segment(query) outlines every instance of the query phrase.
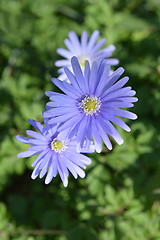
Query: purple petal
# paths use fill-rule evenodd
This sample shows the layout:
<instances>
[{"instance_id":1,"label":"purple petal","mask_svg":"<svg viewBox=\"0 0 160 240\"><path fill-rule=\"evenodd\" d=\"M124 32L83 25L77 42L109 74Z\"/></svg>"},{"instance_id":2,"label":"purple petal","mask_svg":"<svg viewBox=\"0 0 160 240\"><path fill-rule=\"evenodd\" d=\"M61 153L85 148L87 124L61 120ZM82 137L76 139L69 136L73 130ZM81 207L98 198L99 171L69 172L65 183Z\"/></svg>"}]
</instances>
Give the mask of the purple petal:
<instances>
[{"instance_id":1,"label":"purple petal","mask_svg":"<svg viewBox=\"0 0 160 240\"><path fill-rule=\"evenodd\" d=\"M41 134L31 130L27 130L26 133L30 136L39 140L46 141L46 138Z\"/></svg>"},{"instance_id":2,"label":"purple petal","mask_svg":"<svg viewBox=\"0 0 160 240\"><path fill-rule=\"evenodd\" d=\"M96 119L92 119L91 125L92 123L92 128L93 138L96 150L96 152L100 153L102 150L102 141L101 137L99 133L99 129L97 128L97 124L95 120Z\"/></svg>"},{"instance_id":3,"label":"purple petal","mask_svg":"<svg viewBox=\"0 0 160 240\"><path fill-rule=\"evenodd\" d=\"M120 68L119 68L110 76L107 84L105 88L105 89L109 88L117 81L119 77L123 74L124 70L121 66Z\"/></svg>"},{"instance_id":4,"label":"purple petal","mask_svg":"<svg viewBox=\"0 0 160 240\"><path fill-rule=\"evenodd\" d=\"M77 151L80 152L80 148L84 147L83 146L86 135L86 131L88 127L89 120L88 116L85 115L82 120L79 126L79 128L77 134L77 143L78 141L77 147Z\"/></svg>"},{"instance_id":5,"label":"purple petal","mask_svg":"<svg viewBox=\"0 0 160 240\"><path fill-rule=\"evenodd\" d=\"M30 119L29 118L28 122L39 131L39 132L43 134L45 131L46 133L46 130L42 124L38 122L34 121L36 120Z\"/></svg>"},{"instance_id":6,"label":"purple petal","mask_svg":"<svg viewBox=\"0 0 160 240\"><path fill-rule=\"evenodd\" d=\"M97 123L99 131L100 134L105 144L110 151L112 149L112 145L110 141L110 139L109 139L107 134L109 134L111 137L113 134L110 128L102 118L99 117L101 116L97 117Z\"/></svg>"},{"instance_id":7,"label":"purple petal","mask_svg":"<svg viewBox=\"0 0 160 240\"><path fill-rule=\"evenodd\" d=\"M119 60L115 58L111 58L106 60L107 64L114 66L118 64L119 64Z\"/></svg>"},{"instance_id":8,"label":"purple petal","mask_svg":"<svg viewBox=\"0 0 160 240\"><path fill-rule=\"evenodd\" d=\"M106 107L109 108L107 107L112 108L127 108L135 106L133 104L129 102L125 102L121 101L117 98L117 102L116 100L112 101L114 100L106 101L106 102L102 104L101 109L102 111L102 108L104 112Z\"/></svg>"},{"instance_id":9,"label":"purple petal","mask_svg":"<svg viewBox=\"0 0 160 240\"><path fill-rule=\"evenodd\" d=\"M83 92L83 94L86 94L86 84L87 84L84 78L80 65L76 57L72 57L71 62L73 71L75 75L77 80L80 87Z\"/></svg>"},{"instance_id":10,"label":"purple petal","mask_svg":"<svg viewBox=\"0 0 160 240\"><path fill-rule=\"evenodd\" d=\"M103 102L108 101L112 99L115 99L119 97L129 95L127 94L131 91L131 87L126 87L124 88L115 90L114 92L110 92L110 93L106 95L105 93L104 97L101 98L101 99Z\"/></svg>"},{"instance_id":11,"label":"purple petal","mask_svg":"<svg viewBox=\"0 0 160 240\"><path fill-rule=\"evenodd\" d=\"M73 99L66 95L62 94L60 95L52 95L52 97L50 97L50 100L55 101L58 107L59 106L63 106L62 104L69 104L67 105L75 104L75 99ZM58 104L59 102L59 105Z\"/></svg>"},{"instance_id":12,"label":"purple petal","mask_svg":"<svg viewBox=\"0 0 160 240\"><path fill-rule=\"evenodd\" d=\"M85 81L88 83L88 81L90 74L90 66L89 61L85 61L85 65L84 74ZM88 84L86 85L88 86Z\"/></svg>"},{"instance_id":13,"label":"purple petal","mask_svg":"<svg viewBox=\"0 0 160 240\"><path fill-rule=\"evenodd\" d=\"M48 171L48 173L45 180L45 184L49 184L51 182L52 178L56 176L58 168L57 162L58 162L56 153L55 155L52 155L52 161Z\"/></svg>"},{"instance_id":14,"label":"purple petal","mask_svg":"<svg viewBox=\"0 0 160 240\"><path fill-rule=\"evenodd\" d=\"M68 60L59 60L55 62L55 66L59 67L70 66L70 61Z\"/></svg>"},{"instance_id":15,"label":"purple petal","mask_svg":"<svg viewBox=\"0 0 160 240\"><path fill-rule=\"evenodd\" d=\"M127 96L131 97L135 95L136 93L136 91L132 90L125 95L126 96Z\"/></svg>"},{"instance_id":16,"label":"purple petal","mask_svg":"<svg viewBox=\"0 0 160 240\"><path fill-rule=\"evenodd\" d=\"M78 98L79 96L80 98L81 94L74 86L69 83L65 81L64 80L63 84L66 89L68 89L68 91L73 92L75 93L73 94L76 94Z\"/></svg>"},{"instance_id":17,"label":"purple petal","mask_svg":"<svg viewBox=\"0 0 160 240\"><path fill-rule=\"evenodd\" d=\"M69 39L65 39L64 42L66 46L69 50L71 52L75 51L74 50L74 48L72 44Z\"/></svg>"},{"instance_id":18,"label":"purple petal","mask_svg":"<svg viewBox=\"0 0 160 240\"><path fill-rule=\"evenodd\" d=\"M60 177L63 183L64 187L67 187L68 183L68 178L66 176L63 172L61 168L61 166L58 160L58 171L60 175Z\"/></svg>"},{"instance_id":19,"label":"purple petal","mask_svg":"<svg viewBox=\"0 0 160 240\"><path fill-rule=\"evenodd\" d=\"M34 180L38 175L40 171L39 167L40 163L41 162L39 162L34 169L32 173L31 178Z\"/></svg>"},{"instance_id":20,"label":"purple petal","mask_svg":"<svg viewBox=\"0 0 160 240\"><path fill-rule=\"evenodd\" d=\"M28 150L23 152L22 152L17 155L17 158L23 158L28 157L39 154L41 151L32 151Z\"/></svg>"},{"instance_id":21,"label":"purple petal","mask_svg":"<svg viewBox=\"0 0 160 240\"><path fill-rule=\"evenodd\" d=\"M111 85L113 86L108 89L104 88L103 94L101 95L101 99L102 98L106 95L116 90L121 88L128 82L129 78L127 77L125 77L123 78L113 85Z\"/></svg>"},{"instance_id":22,"label":"purple petal","mask_svg":"<svg viewBox=\"0 0 160 240\"><path fill-rule=\"evenodd\" d=\"M64 156L66 155L64 153L63 157L67 167L70 172L71 172L75 179L77 179L78 176L76 170L74 168L74 164Z\"/></svg>"},{"instance_id":23,"label":"purple petal","mask_svg":"<svg viewBox=\"0 0 160 240\"><path fill-rule=\"evenodd\" d=\"M68 137L68 139L71 139L77 132L79 128L79 126L83 118L83 114L81 118L81 119L73 125L73 126L70 130Z\"/></svg>"},{"instance_id":24,"label":"purple petal","mask_svg":"<svg viewBox=\"0 0 160 240\"><path fill-rule=\"evenodd\" d=\"M116 116L122 117L134 120L137 119L137 115L129 111L124 110L120 109L117 109L114 114Z\"/></svg>"},{"instance_id":25,"label":"purple petal","mask_svg":"<svg viewBox=\"0 0 160 240\"><path fill-rule=\"evenodd\" d=\"M45 92L46 96L51 97L55 95L58 96L56 95L60 96L63 96L63 94L51 91L47 91Z\"/></svg>"},{"instance_id":26,"label":"purple petal","mask_svg":"<svg viewBox=\"0 0 160 240\"><path fill-rule=\"evenodd\" d=\"M97 64L95 61L92 65L90 74L89 79L89 90L91 95L94 93L95 89L97 86L98 85L97 78L98 69Z\"/></svg>"},{"instance_id":27,"label":"purple petal","mask_svg":"<svg viewBox=\"0 0 160 240\"><path fill-rule=\"evenodd\" d=\"M80 167L84 168L85 170L86 168L85 164L81 161L80 156L77 156L79 155L75 153L77 152L72 152L68 150L68 151L65 152L65 156L72 162ZM91 161L90 162L91 164Z\"/></svg>"},{"instance_id":28,"label":"purple petal","mask_svg":"<svg viewBox=\"0 0 160 240\"><path fill-rule=\"evenodd\" d=\"M105 44L106 40L105 38L101 39L92 49L93 52L96 52L98 50Z\"/></svg>"},{"instance_id":29,"label":"purple petal","mask_svg":"<svg viewBox=\"0 0 160 240\"><path fill-rule=\"evenodd\" d=\"M49 124L58 123L64 122L70 119L76 115L74 114L78 114L74 112L69 112L71 113L65 114L65 115L52 118L49 120Z\"/></svg>"},{"instance_id":30,"label":"purple petal","mask_svg":"<svg viewBox=\"0 0 160 240\"><path fill-rule=\"evenodd\" d=\"M77 114L73 117L64 123L63 124L62 126L58 128L58 131L62 131L69 127L73 126L75 123L79 122L82 118L82 114L80 113L78 114Z\"/></svg>"},{"instance_id":31,"label":"purple petal","mask_svg":"<svg viewBox=\"0 0 160 240\"><path fill-rule=\"evenodd\" d=\"M51 162L49 158L45 163L45 164L40 173L39 177L42 178L43 178L49 168L51 164Z\"/></svg>"},{"instance_id":32,"label":"purple petal","mask_svg":"<svg viewBox=\"0 0 160 240\"><path fill-rule=\"evenodd\" d=\"M88 116L88 120L89 118L88 122L88 126L89 126L86 130L86 137L85 146L82 147L80 151L81 152L91 152L89 151L93 152L95 151L95 147L91 147L92 141L92 128L91 121L91 117Z\"/></svg>"},{"instance_id":33,"label":"purple petal","mask_svg":"<svg viewBox=\"0 0 160 240\"><path fill-rule=\"evenodd\" d=\"M65 155L66 158L70 161L70 165L72 165L73 168L80 177L83 178L85 177L85 173L82 169L72 162L71 162L69 158ZM67 165L68 167L68 162ZM73 164L71 164L71 163L72 163Z\"/></svg>"},{"instance_id":34,"label":"purple petal","mask_svg":"<svg viewBox=\"0 0 160 240\"><path fill-rule=\"evenodd\" d=\"M99 96L102 92L104 88L104 85L105 87L108 82L108 79L110 70L110 66L108 65L106 65L103 71L103 75L101 72L102 75L99 81L99 83L95 91L95 95L99 97ZM103 68L103 65L102 66Z\"/></svg>"},{"instance_id":35,"label":"purple petal","mask_svg":"<svg viewBox=\"0 0 160 240\"><path fill-rule=\"evenodd\" d=\"M88 43L88 44L87 48L90 49L93 47L97 40L99 36L99 31L97 30L95 30L92 34Z\"/></svg>"},{"instance_id":36,"label":"purple petal","mask_svg":"<svg viewBox=\"0 0 160 240\"><path fill-rule=\"evenodd\" d=\"M76 99L78 96L74 93L74 89L76 88L72 87L73 88L72 92L67 89L64 85L64 82L61 81L57 79L53 78L51 79L54 84L59 88L66 94L70 96L71 98Z\"/></svg>"},{"instance_id":37,"label":"purple petal","mask_svg":"<svg viewBox=\"0 0 160 240\"><path fill-rule=\"evenodd\" d=\"M79 162L81 162L87 165L90 165L92 161L90 158L82 154L80 154L76 152L72 152L68 150L68 151L65 152L68 154L70 154L71 160L72 161L74 161L74 163L80 166L78 163ZM74 157L75 155L75 159Z\"/></svg>"},{"instance_id":38,"label":"purple petal","mask_svg":"<svg viewBox=\"0 0 160 240\"><path fill-rule=\"evenodd\" d=\"M108 121L107 120L107 124L110 129L111 129L112 133L112 135L111 135L116 141L119 145L123 144L123 142L124 142L122 138L118 132L112 124Z\"/></svg>"},{"instance_id":39,"label":"purple petal","mask_svg":"<svg viewBox=\"0 0 160 240\"><path fill-rule=\"evenodd\" d=\"M53 176L53 165L51 164L49 168L48 173L45 179L45 184L49 184L52 180Z\"/></svg>"},{"instance_id":40,"label":"purple petal","mask_svg":"<svg viewBox=\"0 0 160 240\"><path fill-rule=\"evenodd\" d=\"M57 174L58 168L58 164L57 166L58 163L57 154L53 154L52 157L52 170L53 168L52 173L54 178Z\"/></svg>"},{"instance_id":41,"label":"purple petal","mask_svg":"<svg viewBox=\"0 0 160 240\"><path fill-rule=\"evenodd\" d=\"M65 58L66 58L70 59L72 55L68 50L62 48L58 48L57 51L57 53Z\"/></svg>"},{"instance_id":42,"label":"purple petal","mask_svg":"<svg viewBox=\"0 0 160 240\"><path fill-rule=\"evenodd\" d=\"M78 89L78 91L82 93L82 91L78 83L76 78L68 68L64 68L64 71L66 75L70 81L73 86L77 89Z\"/></svg>"},{"instance_id":43,"label":"purple petal","mask_svg":"<svg viewBox=\"0 0 160 240\"><path fill-rule=\"evenodd\" d=\"M73 112L76 114L77 113L79 113L79 109L78 111L77 108L73 106L71 107L61 107L53 108L45 112L44 116L47 117L52 117L64 115L68 113Z\"/></svg>"},{"instance_id":44,"label":"purple petal","mask_svg":"<svg viewBox=\"0 0 160 240\"><path fill-rule=\"evenodd\" d=\"M31 165L33 167L43 159L48 152L49 151L47 148L46 150L40 153L39 155Z\"/></svg>"},{"instance_id":45,"label":"purple petal","mask_svg":"<svg viewBox=\"0 0 160 240\"><path fill-rule=\"evenodd\" d=\"M112 53L111 52L107 52L104 48L103 50L98 51L95 56L94 60L97 61L98 59L102 59L110 57L112 56ZM107 59L105 59L105 60L106 60Z\"/></svg>"},{"instance_id":46,"label":"purple petal","mask_svg":"<svg viewBox=\"0 0 160 240\"><path fill-rule=\"evenodd\" d=\"M17 141L27 144L29 144L28 141L32 138L26 137L24 137L20 135L16 135L16 137L15 137Z\"/></svg>"},{"instance_id":47,"label":"purple petal","mask_svg":"<svg viewBox=\"0 0 160 240\"><path fill-rule=\"evenodd\" d=\"M31 138L28 140L28 144L35 145L46 145L47 146L48 145L48 141L47 140L45 141L40 140Z\"/></svg>"},{"instance_id":48,"label":"purple petal","mask_svg":"<svg viewBox=\"0 0 160 240\"><path fill-rule=\"evenodd\" d=\"M138 100L138 98L134 97L122 97L119 99L125 102L137 102Z\"/></svg>"},{"instance_id":49,"label":"purple petal","mask_svg":"<svg viewBox=\"0 0 160 240\"><path fill-rule=\"evenodd\" d=\"M97 52L95 60L99 59L100 58L107 58L112 56L112 52L116 49L114 45L109 45L109 46L98 52Z\"/></svg>"},{"instance_id":50,"label":"purple petal","mask_svg":"<svg viewBox=\"0 0 160 240\"><path fill-rule=\"evenodd\" d=\"M78 54L81 48L81 46L78 38L75 32L74 31L70 31L72 32L68 32L70 33L68 34L71 42L72 42L75 52L77 51Z\"/></svg>"},{"instance_id":51,"label":"purple petal","mask_svg":"<svg viewBox=\"0 0 160 240\"><path fill-rule=\"evenodd\" d=\"M112 45L110 45L103 50L106 50L107 52L111 52L115 51L116 47L115 46L111 44Z\"/></svg>"},{"instance_id":52,"label":"purple petal","mask_svg":"<svg viewBox=\"0 0 160 240\"><path fill-rule=\"evenodd\" d=\"M61 168L64 175L68 178L69 174L68 170L66 166L65 159L64 161L63 155L60 155L59 153L58 157L59 163Z\"/></svg>"},{"instance_id":53,"label":"purple petal","mask_svg":"<svg viewBox=\"0 0 160 240\"><path fill-rule=\"evenodd\" d=\"M88 35L86 31L83 31L81 35L81 45L83 50L85 50L85 49L87 45Z\"/></svg>"},{"instance_id":54,"label":"purple petal","mask_svg":"<svg viewBox=\"0 0 160 240\"><path fill-rule=\"evenodd\" d=\"M28 148L28 150L33 151L39 151L39 152L44 150L48 147L45 145L41 145L37 146L32 146Z\"/></svg>"},{"instance_id":55,"label":"purple petal","mask_svg":"<svg viewBox=\"0 0 160 240\"><path fill-rule=\"evenodd\" d=\"M92 142L87 139L86 138L85 146L82 147L80 151L82 153L91 153L95 152L95 145L92 143L94 142Z\"/></svg>"},{"instance_id":56,"label":"purple petal","mask_svg":"<svg viewBox=\"0 0 160 240\"><path fill-rule=\"evenodd\" d=\"M118 118L113 116L109 116L109 120L119 126L123 129L127 131L128 132L132 131L131 130L125 123L124 121Z\"/></svg>"},{"instance_id":57,"label":"purple petal","mask_svg":"<svg viewBox=\"0 0 160 240\"><path fill-rule=\"evenodd\" d=\"M51 150L49 150L46 155L45 155L40 163L39 168L40 169L41 169L45 166L46 162L48 162L52 156L53 155L53 151Z\"/></svg>"},{"instance_id":58,"label":"purple petal","mask_svg":"<svg viewBox=\"0 0 160 240\"><path fill-rule=\"evenodd\" d=\"M58 102L57 100L54 102L49 102L45 105L52 108L55 107L70 107L75 105L75 102L71 101L73 102L66 100L68 101L62 101L62 98L61 101Z\"/></svg>"},{"instance_id":59,"label":"purple petal","mask_svg":"<svg viewBox=\"0 0 160 240\"><path fill-rule=\"evenodd\" d=\"M122 117L130 119L137 119L137 115L131 112L121 109L115 109L109 108L105 108L105 111L102 111L103 117L104 115L106 119L109 119L110 116L115 116Z\"/></svg>"}]
</instances>

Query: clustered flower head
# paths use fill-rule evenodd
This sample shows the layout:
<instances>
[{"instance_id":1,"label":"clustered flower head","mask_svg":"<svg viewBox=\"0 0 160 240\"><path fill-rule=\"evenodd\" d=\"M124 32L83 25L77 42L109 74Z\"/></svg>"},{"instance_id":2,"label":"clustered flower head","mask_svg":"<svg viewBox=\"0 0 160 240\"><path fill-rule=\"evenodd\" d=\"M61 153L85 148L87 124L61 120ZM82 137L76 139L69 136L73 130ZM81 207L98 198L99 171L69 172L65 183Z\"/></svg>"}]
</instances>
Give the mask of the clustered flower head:
<instances>
[{"instance_id":1,"label":"clustered flower head","mask_svg":"<svg viewBox=\"0 0 160 240\"><path fill-rule=\"evenodd\" d=\"M21 158L28 157L39 154L35 161L32 163L32 167L35 167L31 177L34 179L38 176L41 178L46 174L45 184L49 184L58 171L65 188L68 184L69 171L76 179L78 175L82 178L86 175L82 169L85 169L87 165L91 164L91 159L80 153L91 153L95 151L99 153L102 151L102 141L110 151L112 148L111 137L120 145L123 143L123 139L113 125L113 123L119 126L128 132L131 130L120 117L131 119L136 119L137 115L122 108L133 107L133 103L139 100L134 96L136 92L129 87L124 87L130 78L121 76L125 70L120 66L115 72L110 69L111 65L117 65L118 59L107 59L112 55L112 51L116 48L112 45L102 50L98 50L105 44L105 39L101 39L98 43L96 43L99 35L99 31L94 31L89 41L85 30L82 34L80 42L75 32L69 32L69 39L65 39L65 43L69 50L62 49L58 49L58 53L68 59L56 61L56 65L60 67L59 72L60 74L59 79L53 78L51 80L63 93L48 91L46 93L50 100L46 105L46 110L43 114L45 128L42 124L30 119L29 121L32 126L36 128L40 133L28 129L27 134L31 137L25 137L18 135L15 137L19 141L27 144L34 145L29 147L27 151L19 153L16 157Z\"/></svg>"},{"instance_id":2,"label":"clustered flower head","mask_svg":"<svg viewBox=\"0 0 160 240\"><path fill-rule=\"evenodd\" d=\"M116 65L119 63L118 59L113 58L109 58L112 56L112 52L116 49L114 45L110 45L102 50L99 49L105 44L106 40L105 38L102 38L98 43L97 40L99 36L99 31L95 30L92 34L89 40L88 39L88 35L86 31L83 31L81 36L81 40L79 41L78 37L74 31L69 32L68 37L69 35L69 39L65 39L64 43L67 46L68 50L60 48L57 49L57 53L63 57L67 59L63 60L59 60L55 62L55 65L60 68L58 71L60 80L65 80L69 81L69 79L67 78L63 68L66 67L70 69L72 72L71 59L74 55L78 60L82 70L83 72L84 70L86 60L88 61L91 66L95 60L96 61L103 59L107 59L106 62L107 64L112 65L110 66Z\"/></svg>"}]
</instances>

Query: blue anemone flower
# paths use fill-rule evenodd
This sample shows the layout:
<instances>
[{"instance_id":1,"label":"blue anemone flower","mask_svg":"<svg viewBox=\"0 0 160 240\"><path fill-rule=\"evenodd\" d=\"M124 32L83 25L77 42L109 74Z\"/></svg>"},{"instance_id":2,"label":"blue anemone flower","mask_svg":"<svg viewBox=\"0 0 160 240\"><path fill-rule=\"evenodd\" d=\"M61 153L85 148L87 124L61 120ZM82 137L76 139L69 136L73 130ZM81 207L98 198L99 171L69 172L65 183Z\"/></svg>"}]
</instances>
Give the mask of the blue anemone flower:
<instances>
[{"instance_id":1,"label":"blue anemone flower","mask_svg":"<svg viewBox=\"0 0 160 240\"><path fill-rule=\"evenodd\" d=\"M88 39L88 35L86 31L83 31L81 36L81 40L79 41L78 37L74 31L69 32L68 37L69 35L69 39L65 39L65 45L67 46L68 50L60 48L57 49L58 54L67 59L62 60L55 61L55 65L60 68L58 71L60 75L59 78L61 81L66 80L66 76L63 70L63 67L68 67L71 71L71 58L75 55L78 59L82 70L84 70L85 62L87 59L89 62L91 66L93 62L103 58L107 58L107 63L111 65L116 65L119 63L118 59L113 58L109 58L112 56L112 52L116 49L114 45L110 45L102 50L99 49L105 44L106 40L105 38L102 38L98 43L97 40L99 36L99 31L95 30L92 34L89 40Z\"/></svg>"},{"instance_id":2,"label":"blue anemone flower","mask_svg":"<svg viewBox=\"0 0 160 240\"><path fill-rule=\"evenodd\" d=\"M50 117L49 124L61 123L58 128L58 131L63 131L68 129L68 139L75 135L77 140L77 151L80 151L80 149L83 145L85 143L86 148L89 147L93 138L95 145L96 151L101 153L102 147L102 138L108 149L112 149L112 145L108 135L114 138L116 142L120 145L124 142L122 138L112 123L114 123L129 132L130 129L123 120L116 117L122 117L130 119L135 119L138 117L133 113L120 108L124 108L133 107L132 102L136 102L138 99L134 96L136 92L129 87L123 87L129 79L128 77L123 77L122 79L118 80L124 71L122 67L118 68L115 72L110 75L110 66L103 60L100 64L96 62L93 63L91 69L88 61L85 62L84 75L76 57L72 57L71 61L74 74L67 68L64 68L64 71L71 84L64 81L63 82L57 79L53 78L52 81L57 87L61 89L64 93L46 92L46 95L50 97L51 102L47 103L47 107L52 107L44 113L46 117Z\"/></svg>"},{"instance_id":3,"label":"blue anemone flower","mask_svg":"<svg viewBox=\"0 0 160 240\"><path fill-rule=\"evenodd\" d=\"M26 130L27 134L32 137L25 137L18 135L16 137L17 140L25 144L34 145L29 147L27 151L22 152L17 155L18 158L23 158L28 157L39 154L39 155L32 164L31 166L35 167L31 176L32 179L34 179L39 175L40 179L47 173L45 180L45 185L51 182L52 178L56 176L58 171L64 186L67 187L68 183L69 170L76 179L78 175L82 178L86 177L85 176L85 172L81 168L85 169L87 165L91 164L91 159L84 155L76 152L76 142L74 139L70 140L66 138L66 131L61 132L57 132L57 124L49 124L48 119L44 119L46 128L40 123L33 120L34 119L29 119L29 123L37 129L40 133L30 130ZM82 152L94 152L94 148L93 144L89 150L90 151L85 151L84 147L81 150Z\"/></svg>"}]
</instances>

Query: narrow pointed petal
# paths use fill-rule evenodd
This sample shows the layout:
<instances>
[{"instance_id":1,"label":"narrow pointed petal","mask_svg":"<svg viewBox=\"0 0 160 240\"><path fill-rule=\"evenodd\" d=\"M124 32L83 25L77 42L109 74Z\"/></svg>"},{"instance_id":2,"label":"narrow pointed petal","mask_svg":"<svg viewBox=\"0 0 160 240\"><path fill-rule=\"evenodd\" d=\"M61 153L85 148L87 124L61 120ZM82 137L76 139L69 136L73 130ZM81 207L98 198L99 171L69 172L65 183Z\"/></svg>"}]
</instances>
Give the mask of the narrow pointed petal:
<instances>
[{"instance_id":1,"label":"narrow pointed petal","mask_svg":"<svg viewBox=\"0 0 160 240\"><path fill-rule=\"evenodd\" d=\"M71 113L65 114L65 115L52 118L48 121L50 125L51 124L58 123L67 121L68 120L75 116L76 113L72 112Z\"/></svg>"},{"instance_id":2,"label":"narrow pointed petal","mask_svg":"<svg viewBox=\"0 0 160 240\"><path fill-rule=\"evenodd\" d=\"M60 131L62 131L69 127L73 126L75 123L76 122L77 122L81 121L82 117L82 114L80 113L76 115L67 121L63 123L64 124L57 129Z\"/></svg>"},{"instance_id":3,"label":"narrow pointed petal","mask_svg":"<svg viewBox=\"0 0 160 240\"><path fill-rule=\"evenodd\" d=\"M104 37L103 39L102 39L93 47L92 51L95 52L98 50L105 44L106 40Z\"/></svg>"},{"instance_id":4,"label":"narrow pointed petal","mask_svg":"<svg viewBox=\"0 0 160 240\"><path fill-rule=\"evenodd\" d=\"M70 52L68 50L60 48L58 48L57 51L58 54L66 58L70 59L71 55L72 56Z\"/></svg>"},{"instance_id":5,"label":"narrow pointed petal","mask_svg":"<svg viewBox=\"0 0 160 240\"><path fill-rule=\"evenodd\" d=\"M110 115L109 120L119 126L123 129L128 132L132 131L131 130L125 123L124 121L116 117L112 116L111 117Z\"/></svg>"},{"instance_id":6,"label":"narrow pointed petal","mask_svg":"<svg viewBox=\"0 0 160 240\"><path fill-rule=\"evenodd\" d=\"M64 73L65 71L66 75L70 81L72 85L76 88L82 93L82 91L78 83L76 78L68 68L64 68Z\"/></svg>"},{"instance_id":7,"label":"narrow pointed petal","mask_svg":"<svg viewBox=\"0 0 160 240\"><path fill-rule=\"evenodd\" d=\"M106 86L108 82L108 79L110 70L110 66L108 65L106 65L103 72L102 71L101 76L99 80L99 83L95 91L95 95L99 97L103 91L105 85Z\"/></svg>"},{"instance_id":8,"label":"narrow pointed petal","mask_svg":"<svg viewBox=\"0 0 160 240\"><path fill-rule=\"evenodd\" d=\"M28 157L39 154L41 151L32 151L28 150L23 152L22 152L17 155L17 158L24 158Z\"/></svg>"},{"instance_id":9,"label":"narrow pointed petal","mask_svg":"<svg viewBox=\"0 0 160 240\"><path fill-rule=\"evenodd\" d=\"M101 128L101 126L98 122L98 127L99 133L103 140L105 144L109 150L112 150L112 145L109 138L107 134L104 130L102 126Z\"/></svg>"},{"instance_id":10,"label":"narrow pointed petal","mask_svg":"<svg viewBox=\"0 0 160 240\"><path fill-rule=\"evenodd\" d=\"M74 167L74 164L69 160L68 159L67 157L66 159L65 153L63 157L64 157L64 160L66 163L68 170L71 172L75 179L77 179L78 176L76 171Z\"/></svg>"},{"instance_id":11,"label":"narrow pointed petal","mask_svg":"<svg viewBox=\"0 0 160 240\"><path fill-rule=\"evenodd\" d=\"M125 70L121 67L117 69L109 78L109 80L106 86L106 89L111 87L118 79L123 73L124 71Z\"/></svg>"},{"instance_id":12,"label":"narrow pointed petal","mask_svg":"<svg viewBox=\"0 0 160 240\"><path fill-rule=\"evenodd\" d=\"M29 119L28 122L39 131L39 132L43 134L46 130L42 124L32 119Z\"/></svg>"},{"instance_id":13,"label":"narrow pointed petal","mask_svg":"<svg viewBox=\"0 0 160 240\"><path fill-rule=\"evenodd\" d=\"M98 85L97 78L98 69L97 64L95 61L92 66L91 71L89 78L89 91L91 95L94 94L95 89L97 86Z\"/></svg>"},{"instance_id":14,"label":"narrow pointed petal","mask_svg":"<svg viewBox=\"0 0 160 240\"><path fill-rule=\"evenodd\" d=\"M41 145L37 146L32 146L28 148L28 150L33 151L38 151L39 152L44 150L48 147L45 145Z\"/></svg>"},{"instance_id":15,"label":"narrow pointed petal","mask_svg":"<svg viewBox=\"0 0 160 240\"><path fill-rule=\"evenodd\" d=\"M102 139L100 135L99 130L97 127L97 124L94 118L92 121L92 128L93 138L95 146L96 152L100 153L102 150Z\"/></svg>"},{"instance_id":16,"label":"narrow pointed petal","mask_svg":"<svg viewBox=\"0 0 160 240\"><path fill-rule=\"evenodd\" d=\"M71 41L73 45L75 50L78 51L79 51L80 47L80 43L76 33L74 31L70 31L72 32L69 32L69 36L70 40Z\"/></svg>"},{"instance_id":17,"label":"narrow pointed petal","mask_svg":"<svg viewBox=\"0 0 160 240\"><path fill-rule=\"evenodd\" d=\"M54 84L59 88L66 94L70 96L71 98L75 99L79 96L74 93L74 89L72 86L73 90L71 91L70 91L64 86L64 82L61 81L57 79L53 78L51 79Z\"/></svg>"},{"instance_id":18,"label":"narrow pointed petal","mask_svg":"<svg viewBox=\"0 0 160 240\"><path fill-rule=\"evenodd\" d=\"M81 37L81 42L82 48L84 51L87 45L88 35L86 31L83 31Z\"/></svg>"},{"instance_id":19,"label":"narrow pointed petal","mask_svg":"<svg viewBox=\"0 0 160 240\"><path fill-rule=\"evenodd\" d=\"M99 31L97 30L95 30L92 34L88 43L88 47L87 45L88 49L91 49L93 47L97 40L99 36Z\"/></svg>"},{"instance_id":20,"label":"narrow pointed petal","mask_svg":"<svg viewBox=\"0 0 160 240\"><path fill-rule=\"evenodd\" d=\"M30 136L39 140L46 141L46 137L45 137L39 133L36 132L31 130L27 130L26 133Z\"/></svg>"},{"instance_id":21,"label":"narrow pointed petal","mask_svg":"<svg viewBox=\"0 0 160 240\"><path fill-rule=\"evenodd\" d=\"M39 176L41 178L43 178L50 166L50 159L47 159L49 160L45 162L45 165L42 169Z\"/></svg>"},{"instance_id":22,"label":"narrow pointed petal","mask_svg":"<svg viewBox=\"0 0 160 240\"><path fill-rule=\"evenodd\" d=\"M28 144L28 141L32 138L26 137L24 137L20 135L16 135L16 137L15 137L17 141L27 144Z\"/></svg>"},{"instance_id":23,"label":"narrow pointed petal","mask_svg":"<svg viewBox=\"0 0 160 240\"><path fill-rule=\"evenodd\" d=\"M39 162L43 159L49 150L47 149L45 150L39 154L39 155L31 165L31 167L33 167Z\"/></svg>"}]
</instances>

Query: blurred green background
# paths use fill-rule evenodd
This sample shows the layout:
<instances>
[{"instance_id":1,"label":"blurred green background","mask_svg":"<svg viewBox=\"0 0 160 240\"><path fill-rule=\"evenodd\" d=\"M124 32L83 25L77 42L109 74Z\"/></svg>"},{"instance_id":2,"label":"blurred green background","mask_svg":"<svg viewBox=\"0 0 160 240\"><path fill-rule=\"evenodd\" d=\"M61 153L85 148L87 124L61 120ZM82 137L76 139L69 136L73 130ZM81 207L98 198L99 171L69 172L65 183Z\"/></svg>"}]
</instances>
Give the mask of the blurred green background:
<instances>
[{"instance_id":1,"label":"blurred green background","mask_svg":"<svg viewBox=\"0 0 160 240\"><path fill-rule=\"evenodd\" d=\"M72 0L0 0L0 7L0 240L88 240L160 240L160 0L84 0L80 1ZM64 40L67 36L69 31L74 30L79 36L84 29L91 34L96 28L101 32L101 37L107 38L107 45L114 43L117 49L113 56L121 60L119 65L125 68L125 74L130 77L129 83L137 93L139 99L132 111L140 117L135 121L126 121L132 129L132 133L127 133L119 128L118 129L124 139L124 143L121 147L114 143L113 151L108 151L104 146L102 154L91 154L92 165L87 167L86 178L76 180L70 175L68 188L64 188L58 175L47 187L44 183L44 179L32 181L30 177L32 170L30 166L35 157L24 159L17 159L16 155L28 147L15 140L15 134L25 135L25 131L31 128L27 120L31 118L42 122L41 113L48 99L43 92L54 89L53 85L49 78L58 76L54 63L59 57L56 52L57 47L64 47Z\"/></svg>"}]
</instances>

